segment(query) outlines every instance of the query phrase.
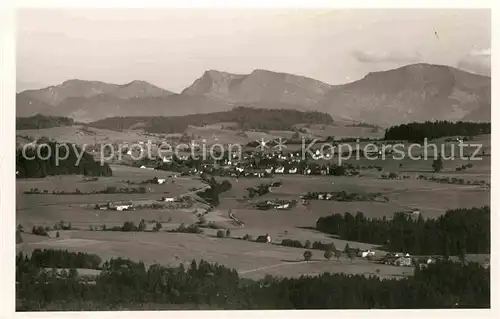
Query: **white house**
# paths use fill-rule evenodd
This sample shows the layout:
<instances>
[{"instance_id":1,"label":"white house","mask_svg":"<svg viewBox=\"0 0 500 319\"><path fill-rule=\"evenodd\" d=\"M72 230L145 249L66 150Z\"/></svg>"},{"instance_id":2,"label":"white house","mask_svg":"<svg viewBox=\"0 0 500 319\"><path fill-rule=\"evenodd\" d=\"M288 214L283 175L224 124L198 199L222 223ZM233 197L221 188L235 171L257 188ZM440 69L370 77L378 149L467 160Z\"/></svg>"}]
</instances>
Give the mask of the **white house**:
<instances>
[{"instance_id":1,"label":"white house","mask_svg":"<svg viewBox=\"0 0 500 319\"><path fill-rule=\"evenodd\" d=\"M174 202L175 200L175 198L173 197L164 197L163 200L165 202Z\"/></svg>"},{"instance_id":2,"label":"white house","mask_svg":"<svg viewBox=\"0 0 500 319\"><path fill-rule=\"evenodd\" d=\"M275 169L275 173L282 174L284 173L284 167L279 167Z\"/></svg>"},{"instance_id":3,"label":"white house","mask_svg":"<svg viewBox=\"0 0 500 319\"><path fill-rule=\"evenodd\" d=\"M130 205L117 205L116 208L117 211L120 211L127 210L132 206Z\"/></svg>"},{"instance_id":4,"label":"white house","mask_svg":"<svg viewBox=\"0 0 500 319\"><path fill-rule=\"evenodd\" d=\"M271 168L264 169L266 170L264 171L268 174L271 174L273 170L272 166Z\"/></svg>"},{"instance_id":5,"label":"white house","mask_svg":"<svg viewBox=\"0 0 500 319\"><path fill-rule=\"evenodd\" d=\"M375 257L375 252L370 250L366 250L368 251L363 251L361 252L361 256L362 258Z\"/></svg>"},{"instance_id":6,"label":"white house","mask_svg":"<svg viewBox=\"0 0 500 319\"><path fill-rule=\"evenodd\" d=\"M164 162L162 163L169 163L173 161L169 158L163 157L162 161Z\"/></svg>"},{"instance_id":7,"label":"white house","mask_svg":"<svg viewBox=\"0 0 500 319\"><path fill-rule=\"evenodd\" d=\"M271 243L271 237L267 234L265 235L257 236L259 237L255 240L258 242Z\"/></svg>"},{"instance_id":8,"label":"white house","mask_svg":"<svg viewBox=\"0 0 500 319\"><path fill-rule=\"evenodd\" d=\"M318 194L318 200L322 200L326 197L325 196L324 194Z\"/></svg>"},{"instance_id":9,"label":"white house","mask_svg":"<svg viewBox=\"0 0 500 319\"><path fill-rule=\"evenodd\" d=\"M289 169L289 173L291 174L295 174L297 172L297 168L295 167L296 168Z\"/></svg>"},{"instance_id":10,"label":"white house","mask_svg":"<svg viewBox=\"0 0 500 319\"><path fill-rule=\"evenodd\" d=\"M244 171L244 168L238 167L236 167L236 171L240 172L240 173Z\"/></svg>"},{"instance_id":11,"label":"white house","mask_svg":"<svg viewBox=\"0 0 500 319\"><path fill-rule=\"evenodd\" d=\"M160 185L165 183L166 181L166 179L158 179L157 181L159 185L160 183Z\"/></svg>"},{"instance_id":12,"label":"white house","mask_svg":"<svg viewBox=\"0 0 500 319\"><path fill-rule=\"evenodd\" d=\"M129 149L126 154L128 155L132 155L132 151Z\"/></svg>"},{"instance_id":13,"label":"white house","mask_svg":"<svg viewBox=\"0 0 500 319\"><path fill-rule=\"evenodd\" d=\"M280 209L288 209L290 205L290 203L286 203L286 204L279 205L275 208Z\"/></svg>"}]
</instances>

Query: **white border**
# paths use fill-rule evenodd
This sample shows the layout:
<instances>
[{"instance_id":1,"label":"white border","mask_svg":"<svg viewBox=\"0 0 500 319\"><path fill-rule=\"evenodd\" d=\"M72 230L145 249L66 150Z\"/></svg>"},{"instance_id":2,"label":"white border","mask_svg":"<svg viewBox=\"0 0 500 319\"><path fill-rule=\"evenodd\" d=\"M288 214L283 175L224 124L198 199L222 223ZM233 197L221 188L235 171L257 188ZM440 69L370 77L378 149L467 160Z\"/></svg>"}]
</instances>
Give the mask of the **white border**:
<instances>
[{"instance_id":1,"label":"white border","mask_svg":"<svg viewBox=\"0 0 500 319\"><path fill-rule=\"evenodd\" d=\"M145 318L163 318L169 314L151 311L135 312L73 312L15 313L14 277L15 273L14 259L15 253L15 163L14 159L15 113L15 8L22 8L70 7L91 8L104 8L181 7L185 8L196 7L250 7L269 8L273 7L322 8L492 8L492 51L500 50L498 39L499 22L498 11L493 6L499 2L478 0L472 1L443 1L429 0L411 1L378 0L347 1L321 0L224 0L203 1L199 0L137 0L88 0L84 1L56 0L19 0L16 5L0 0L0 137L3 143L0 153L0 232L1 236L0 247L0 318L18 317L23 318L111 318L119 316L121 318L134 318L139 315ZM499 247L497 232L499 228L499 219L496 213L498 205L495 194L499 180L499 171L493 164L492 171L492 214L491 218L492 228L492 250L491 261L492 269L491 292L491 310L372 310L368 311L350 310L287 311L175 311L175 316L181 318L200 316L207 318L250 318L273 317L302 318L308 316L319 318L335 317L344 318L372 318L376 317L391 318L438 317L449 316L455 318L484 317L499 317L498 279L497 271L500 259L493 248ZM499 85L496 77L499 65L492 57L492 123L500 114L496 108ZM499 128L492 124L492 145L499 139ZM493 158L496 153L496 148L492 147Z\"/></svg>"}]
</instances>

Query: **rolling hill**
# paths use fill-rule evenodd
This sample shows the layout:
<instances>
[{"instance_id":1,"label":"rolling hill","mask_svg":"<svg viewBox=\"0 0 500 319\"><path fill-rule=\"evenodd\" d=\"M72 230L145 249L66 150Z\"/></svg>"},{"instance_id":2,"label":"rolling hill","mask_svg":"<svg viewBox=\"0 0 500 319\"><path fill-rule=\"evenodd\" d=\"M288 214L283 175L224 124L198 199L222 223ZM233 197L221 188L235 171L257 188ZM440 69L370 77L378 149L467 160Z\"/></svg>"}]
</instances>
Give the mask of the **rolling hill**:
<instances>
[{"instance_id":1,"label":"rolling hill","mask_svg":"<svg viewBox=\"0 0 500 319\"><path fill-rule=\"evenodd\" d=\"M416 121L450 120L455 121L461 120L490 121L491 93L491 78L473 74L451 67L438 65L420 64L415 64L388 71L371 73L359 81L335 87L327 93L323 99L316 105L315 109L346 119L363 121L386 126L392 124L406 123Z\"/></svg>"},{"instance_id":2,"label":"rolling hill","mask_svg":"<svg viewBox=\"0 0 500 319\"><path fill-rule=\"evenodd\" d=\"M441 120L491 121L491 78L470 73L448 66L419 63L387 71L370 73L359 81L334 86L306 77L257 69L249 74L234 74L213 70L207 71L178 95L143 81L136 81L123 85L112 84L94 81L69 80L59 85L37 90L29 90L17 94L17 116L30 116L37 114L71 117L80 122L91 122L109 117L124 116L178 116L192 114L202 114L227 111L239 106L272 109L292 109L304 111L316 111L328 113L336 120L356 121L386 126L416 121Z\"/></svg>"}]
</instances>

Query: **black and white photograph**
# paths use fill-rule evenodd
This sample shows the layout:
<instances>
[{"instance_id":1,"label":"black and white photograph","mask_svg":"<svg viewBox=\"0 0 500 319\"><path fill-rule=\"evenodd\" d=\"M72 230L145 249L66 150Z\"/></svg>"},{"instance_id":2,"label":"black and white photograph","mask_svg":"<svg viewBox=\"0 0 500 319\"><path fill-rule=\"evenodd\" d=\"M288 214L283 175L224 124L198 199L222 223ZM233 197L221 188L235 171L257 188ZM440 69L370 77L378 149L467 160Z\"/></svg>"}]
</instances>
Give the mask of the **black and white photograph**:
<instances>
[{"instance_id":1,"label":"black and white photograph","mask_svg":"<svg viewBox=\"0 0 500 319\"><path fill-rule=\"evenodd\" d=\"M15 169L2 168L16 185L2 181L2 194L9 187L12 198L2 213L14 215L6 226L16 238L8 266L15 264L15 276L5 282L15 286L15 312L222 310L489 309L494 307L490 270L492 237L491 209L492 125L492 8L353 8L259 7L34 8L24 7L15 9L15 72L12 115L2 121L15 122L15 135L1 138L15 140ZM1 160L14 155L5 151Z\"/></svg>"}]
</instances>

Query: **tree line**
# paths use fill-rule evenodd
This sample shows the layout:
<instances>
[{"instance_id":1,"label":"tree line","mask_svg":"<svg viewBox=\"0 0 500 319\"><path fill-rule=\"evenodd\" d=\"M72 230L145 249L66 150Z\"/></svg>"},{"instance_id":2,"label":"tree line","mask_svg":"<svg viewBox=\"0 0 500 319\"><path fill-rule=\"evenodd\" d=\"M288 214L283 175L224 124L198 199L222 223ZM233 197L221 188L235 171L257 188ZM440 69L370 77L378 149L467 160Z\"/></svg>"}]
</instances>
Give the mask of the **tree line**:
<instances>
[{"instance_id":1,"label":"tree line","mask_svg":"<svg viewBox=\"0 0 500 319\"><path fill-rule=\"evenodd\" d=\"M483 134L491 134L491 123L485 123L465 122L461 121L457 122L443 121L427 122L419 123L415 122L393 126L385 130L384 140L407 140L413 142L422 142L426 138L429 140L442 137L451 136L462 136L468 138L472 136Z\"/></svg>"},{"instance_id":2,"label":"tree line","mask_svg":"<svg viewBox=\"0 0 500 319\"><path fill-rule=\"evenodd\" d=\"M77 153L81 154L82 150L77 146L73 144L63 143L57 143L52 141L45 143L46 147L40 147L40 145L35 145L36 148L27 148L24 155L22 150L17 150L16 155L16 164L17 178L42 178L47 176L60 175L75 175L98 176L112 176L112 171L108 164L104 163L103 165L96 161L91 154L84 152L79 162ZM59 152L59 159L56 161L56 152Z\"/></svg>"},{"instance_id":3,"label":"tree line","mask_svg":"<svg viewBox=\"0 0 500 319\"><path fill-rule=\"evenodd\" d=\"M190 265L164 266L156 264L146 267L144 263L118 258L107 261L101 266L102 270L91 285L81 280L74 268L63 275L54 275L55 271L47 271L38 267L27 255L16 259L17 311L44 310L55 305L62 310L72 310L123 309L124 305L129 309L141 309L145 303L179 305L183 308L206 309L364 309L381 308L490 308L490 270L475 263L464 264L445 261L430 265L424 269L416 269L414 276L401 279L384 279L374 276L323 273L317 276L302 276L298 278L280 278L268 276L260 280L252 280L240 277L236 270L203 261L192 261Z\"/></svg>"},{"instance_id":4,"label":"tree line","mask_svg":"<svg viewBox=\"0 0 500 319\"><path fill-rule=\"evenodd\" d=\"M38 114L28 117L16 117L16 130L23 130L34 129L36 130L48 128L66 126L71 126L75 124L74 119L66 117L50 116L40 115L42 114Z\"/></svg>"},{"instance_id":5,"label":"tree line","mask_svg":"<svg viewBox=\"0 0 500 319\"><path fill-rule=\"evenodd\" d=\"M22 263L26 263L36 268L75 268L96 269L100 269L102 261L98 255L80 252L70 252L66 250L42 249L34 249L30 257L22 253L16 256L16 265L22 268Z\"/></svg>"},{"instance_id":6,"label":"tree line","mask_svg":"<svg viewBox=\"0 0 500 319\"><path fill-rule=\"evenodd\" d=\"M316 223L316 229L329 234L338 235L340 239L382 245L385 250L396 252L407 252L417 255L424 254L450 256L455 255L461 256L466 253L475 254L490 254L490 206L477 208L448 210L445 214L435 219L424 219L420 213L416 219L405 213L396 213L392 219L383 218L367 218L361 211L354 215L347 213L343 215L337 214L319 218Z\"/></svg>"},{"instance_id":7,"label":"tree line","mask_svg":"<svg viewBox=\"0 0 500 319\"><path fill-rule=\"evenodd\" d=\"M295 125L304 123L311 124L333 124L333 119L329 114L315 111L309 111L305 112L296 110L282 109L268 109L248 107L237 107L229 111L218 112L203 114L194 114L182 116L164 117L112 117L96 121L89 124L89 126L105 129L121 130L128 129L132 126L138 123L144 123L144 131L151 133L183 133L190 125L197 126L203 126L226 122L236 123L238 129L245 130L293 130Z\"/></svg>"}]
</instances>

